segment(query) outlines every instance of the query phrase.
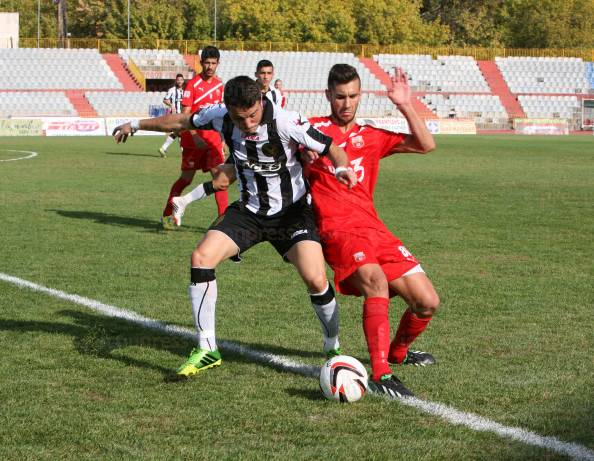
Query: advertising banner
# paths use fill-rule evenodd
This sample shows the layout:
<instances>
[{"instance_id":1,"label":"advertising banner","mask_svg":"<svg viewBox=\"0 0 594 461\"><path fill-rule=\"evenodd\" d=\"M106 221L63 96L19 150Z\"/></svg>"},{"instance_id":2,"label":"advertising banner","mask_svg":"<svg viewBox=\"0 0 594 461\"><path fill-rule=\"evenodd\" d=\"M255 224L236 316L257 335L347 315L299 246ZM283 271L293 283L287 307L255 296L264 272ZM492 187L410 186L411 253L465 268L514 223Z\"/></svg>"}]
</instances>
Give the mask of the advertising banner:
<instances>
[{"instance_id":1,"label":"advertising banner","mask_svg":"<svg viewBox=\"0 0 594 461\"><path fill-rule=\"evenodd\" d=\"M142 117L130 117L128 118L121 117L117 118L105 118L106 134L110 137L115 127L116 127L122 124L129 122L133 120L140 120ZM164 133L148 131L144 131L140 130L141 131L136 132L134 136L153 135L164 136Z\"/></svg>"},{"instance_id":2,"label":"advertising banner","mask_svg":"<svg viewBox=\"0 0 594 461\"><path fill-rule=\"evenodd\" d=\"M0 136L41 136L43 133L43 124L41 120L27 119L0 119Z\"/></svg>"},{"instance_id":3,"label":"advertising banner","mask_svg":"<svg viewBox=\"0 0 594 461\"><path fill-rule=\"evenodd\" d=\"M106 134L105 127L105 120L102 118L90 118L68 117L44 117L39 119L43 122L43 131L46 136L103 136Z\"/></svg>"},{"instance_id":4,"label":"advertising banner","mask_svg":"<svg viewBox=\"0 0 594 461\"><path fill-rule=\"evenodd\" d=\"M476 125L474 121L469 119L426 119L425 123L429 131L433 134L477 134ZM406 133L410 133L408 124L404 118L361 118L356 121L361 125L367 125L393 132Z\"/></svg>"},{"instance_id":5,"label":"advertising banner","mask_svg":"<svg viewBox=\"0 0 594 461\"><path fill-rule=\"evenodd\" d=\"M569 135L569 127L566 119L514 119L514 130L517 134L532 135Z\"/></svg>"}]
</instances>

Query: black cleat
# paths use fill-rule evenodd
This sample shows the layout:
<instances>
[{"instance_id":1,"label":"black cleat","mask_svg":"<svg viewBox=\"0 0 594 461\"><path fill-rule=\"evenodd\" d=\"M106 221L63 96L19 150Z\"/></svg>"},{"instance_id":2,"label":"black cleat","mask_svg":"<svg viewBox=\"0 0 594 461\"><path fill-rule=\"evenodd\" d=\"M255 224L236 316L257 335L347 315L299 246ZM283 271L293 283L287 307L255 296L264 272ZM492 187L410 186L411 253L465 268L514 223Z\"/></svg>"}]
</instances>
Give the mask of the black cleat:
<instances>
[{"instance_id":1,"label":"black cleat","mask_svg":"<svg viewBox=\"0 0 594 461\"><path fill-rule=\"evenodd\" d=\"M369 380L369 389L376 394L384 394L393 399L407 397L414 397L414 394L408 389L404 385L395 375L384 375L377 381Z\"/></svg>"},{"instance_id":2,"label":"black cleat","mask_svg":"<svg viewBox=\"0 0 594 461\"><path fill-rule=\"evenodd\" d=\"M402 364L403 365L426 366L435 364L436 362L435 358L429 353L420 351L411 351L409 350Z\"/></svg>"}]
</instances>

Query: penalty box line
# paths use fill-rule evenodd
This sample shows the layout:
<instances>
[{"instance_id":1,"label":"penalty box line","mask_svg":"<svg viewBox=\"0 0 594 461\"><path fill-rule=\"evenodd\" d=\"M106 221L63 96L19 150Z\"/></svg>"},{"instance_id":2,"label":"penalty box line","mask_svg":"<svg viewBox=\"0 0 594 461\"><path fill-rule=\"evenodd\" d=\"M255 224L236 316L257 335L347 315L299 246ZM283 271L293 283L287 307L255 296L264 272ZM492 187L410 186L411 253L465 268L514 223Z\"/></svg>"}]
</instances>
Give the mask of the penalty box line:
<instances>
[{"instance_id":1,"label":"penalty box line","mask_svg":"<svg viewBox=\"0 0 594 461\"><path fill-rule=\"evenodd\" d=\"M562 441L554 437L541 435L519 427L506 426L478 415L458 410L446 405L414 398L403 398L397 400L402 404L413 407L428 414L439 417L452 424L464 426L477 432L488 432L529 445L545 449L568 456L574 459L594 461L594 451L580 444ZM14 285L20 288L25 288L86 307L107 316L124 320L141 326L145 328L155 330L189 339L196 340L195 332L187 328L166 324L119 307L103 303L99 301L47 287L10 275L0 272L0 280ZM252 349L230 341L218 341L221 349L246 357L253 361L308 377L317 378L319 374L319 367L300 363L278 355Z\"/></svg>"}]
</instances>

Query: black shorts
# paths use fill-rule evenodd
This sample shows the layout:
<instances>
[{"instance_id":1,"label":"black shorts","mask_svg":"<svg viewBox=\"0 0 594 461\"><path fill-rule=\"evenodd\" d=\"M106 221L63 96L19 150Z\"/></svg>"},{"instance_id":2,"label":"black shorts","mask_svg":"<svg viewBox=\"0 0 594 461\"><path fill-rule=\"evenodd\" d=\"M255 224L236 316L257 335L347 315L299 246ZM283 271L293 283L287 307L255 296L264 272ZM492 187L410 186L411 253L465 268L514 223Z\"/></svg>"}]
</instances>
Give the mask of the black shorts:
<instances>
[{"instance_id":1,"label":"black shorts","mask_svg":"<svg viewBox=\"0 0 594 461\"><path fill-rule=\"evenodd\" d=\"M284 257L294 244L301 241L314 241L320 243L320 239L315 224L315 220L312 209L304 198L288 207L285 211L271 217L259 216L250 211L239 201L235 202L228 206L224 214L215 220L209 229L222 232L232 239L239 248L239 253L242 253L258 243L266 241L270 242L279 254Z\"/></svg>"}]
</instances>

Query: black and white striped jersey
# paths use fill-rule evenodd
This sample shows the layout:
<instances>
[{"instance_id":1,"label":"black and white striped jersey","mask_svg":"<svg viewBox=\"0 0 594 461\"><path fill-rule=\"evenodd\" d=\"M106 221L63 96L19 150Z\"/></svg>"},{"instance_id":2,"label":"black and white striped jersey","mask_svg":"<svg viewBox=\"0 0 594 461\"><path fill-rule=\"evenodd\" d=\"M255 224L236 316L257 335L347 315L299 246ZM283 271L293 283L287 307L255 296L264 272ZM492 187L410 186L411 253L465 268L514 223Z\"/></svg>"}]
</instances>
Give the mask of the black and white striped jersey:
<instances>
[{"instance_id":1,"label":"black and white striped jersey","mask_svg":"<svg viewBox=\"0 0 594 461\"><path fill-rule=\"evenodd\" d=\"M255 134L246 135L233 124L225 106L221 104L210 106L192 115L191 122L196 129L205 130L215 130L221 133L231 153L236 170L241 200L249 211L261 216L272 216L283 211L306 194L307 188L301 164L298 158L298 150L300 145L324 155L328 151L333 140L312 127L307 119L296 112L287 111L265 99L262 120Z\"/></svg>"},{"instance_id":2,"label":"black and white striped jersey","mask_svg":"<svg viewBox=\"0 0 594 461\"><path fill-rule=\"evenodd\" d=\"M282 94L278 89L274 88L269 88L265 95L269 100L275 104L281 106L279 107L283 107L283 98Z\"/></svg>"},{"instance_id":3,"label":"black and white striped jersey","mask_svg":"<svg viewBox=\"0 0 594 461\"><path fill-rule=\"evenodd\" d=\"M183 96L183 92L184 92L183 88L178 88L175 86L169 89L163 101L168 101L173 105L172 113L176 114L181 113L181 103Z\"/></svg>"}]
</instances>

